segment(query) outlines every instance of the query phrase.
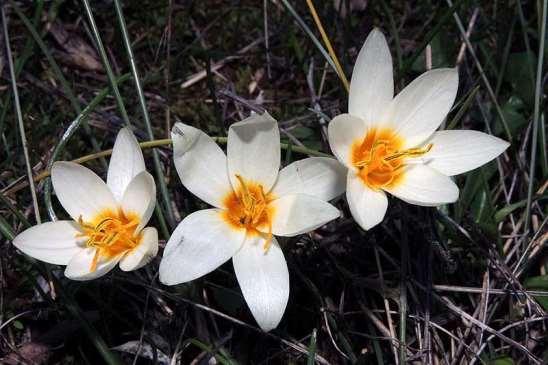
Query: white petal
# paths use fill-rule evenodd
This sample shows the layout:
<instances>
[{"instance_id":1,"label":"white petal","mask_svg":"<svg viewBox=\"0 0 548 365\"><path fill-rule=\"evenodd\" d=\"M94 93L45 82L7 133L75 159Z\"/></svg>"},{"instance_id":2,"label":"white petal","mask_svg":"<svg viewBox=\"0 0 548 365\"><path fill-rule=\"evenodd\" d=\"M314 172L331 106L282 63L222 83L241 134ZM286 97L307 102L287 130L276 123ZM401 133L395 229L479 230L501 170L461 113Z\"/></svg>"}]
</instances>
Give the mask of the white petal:
<instances>
[{"instance_id":1,"label":"white petal","mask_svg":"<svg viewBox=\"0 0 548 365\"><path fill-rule=\"evenodd\" d=\"M259 326L265 331L269 331L278 325L285 311L289 295L289 276L286 262L282 251L275 238L266 253L264 249L264 239L258 236L248 238L233 259L234 270L245 300Z\"/></svg>"},{"instance_id":2,"label":"white petal","mask_svg":"<svg viewBox=\"0 0 548 365\"><path fill-rule=\"evenodd\" d=\"M82 242L85 238L77 238L77 234L81 233L78 225L73 221L57 221L55 222L48 222L35 226L29 228L22 232L14 238L13 243L17 248L27 255L39 260L52 264L67 265L73 256L82 250Z\"/></svg>"},{"instance_id":3,"label":"white petal","mask_svg":"<svg viewBox=\"0 0 548 365\"><path fill-rule=\"evenodd\" d=\"M456 97L458 86L458 73L456 69L437 69L424 73L413 81L401 92L395 98L392 105L392 123L397 132L404 140L404 146L401 148L411 148L424 141L432 135L446 117Z\"/></svg>"},{"instance_id":4,"label":"white petal","mask_svg":"<svg viewBox=\"0 0 548 365\"><path fill-rule=\"evenodd\" d=\"M223 198L232 189L228 178L227 161L226 156L219 146L215 143L213 139L199 129L190 126L182 123L176 123L172 131L174 162L179 176L184 186L191 192L202 200L211 205L217 207L221 207Z\"/></svg>"},{"instance_id":5,"label":"white petal","mask_svg":"<svg viewBox=\"0 0 548 365\"><path fill-rule=\"evenodd\" d=\"M117 201L121 201L125 190L132 179L138 174L145 170L145 165L143 155L137 140L132 132L129 128L122 128L119 132L116 138L107 174L107 184L112 192Z\"/></svg>"},{"instance_id":6,"label":"white petal","mask_svg":"<svg viewBox=\"0 0 548 365\"><path fill-rule=\"evenodd\" d=\"M429 166L446 175L451 176L463 173L474 169L492 160L502 153L510 144L504 140L482 132L467 130L451 130L435 132L433 136L427 143L432 143L432 148L430 152L423 156Z\"/></svg>"},{"instance_id":7,"label":"white petal","mask_svg":"<svg viewBox=\"0 0 548 365\"><path fill-rule=\"evenodd\" d=\"M54 162L51 173L52 184L58 199L69 215L76 221L81 215L84 221L91 221L97 214L106 209L117 210L117 203L113 195L108 187L103 180L88 168L72 162Z\"/></svg>"},{"instance_id":8,"label":"white petal","mask_svg":"<svg viewBox=\"0 0 548 365\"><path fill-rule=\"evenodd\" d=\"M119 264L122 271L130 271L138 269L144 266L152 260L158 254L158 234L156 229L152 227L148 227L142 230L142 237L139 245L131 251L126 254L121 260Z\"/></svg>"},{"instance_id":9,"label":"white petal","mask_svg":"<svg viewBox=\"0 0 548 365\"><path fill-rule=\"evenodd\" d=\"M278 179L272 191L273 195L279 197L289 194L294 194L299 193L313 196L325 201L328 201L342 194L345 189L345 181L347 170L344 165L340 164L336 159L323 157L312 157L294 162L281 170L279 174Z\"/></svg>"},{"instance_id":10,"label":"white petal","mask_svg":"<svg viewBox=\"0 0 548 365\"><path fill-rule=\"evenodd\" d=\"M384 189L393 195L411 204L426 206L435 206L455 202L458 198L459 192L458 188L451 179L428 166L419 164L407 166L401 181L396 186Z\"/></svg>"},{"instance_id":11,"label":"white petal","mask_svg":"<svg viewBox=\"0 0 548 365\"><path fill-rule=\"evenodd\" d=\"M369 230L381 222L385 216L388 204L388 200L385 193L381 190L377 191L372 189L365 185L361 179L354 172L349 172L347 182L347 187L346 194L350 212L358 224L365 230Z\"/></svg>"},{"instance_id":12,"label":"white petal","mask_svg":"<svg viewBox=\"0 0 548 365\"><path fill-rule=\"evenodd\" d=\"M349 168L354 169L352 163L351 148L354 143L364 138L367 130L367 123L360 118L347 114L341 114L332 119L328 126L328 136L330 148L339 161Z\"/></svg>"},{"instance_id":13,"label":"white petal","mask_svg":"<svg viewBox=\"0 0 548 365\"><path fill-rule=\"evenodd\" d=\"M373 29L367 38L362 48L359 53L354 67L350 86L348 112L353 115L363 118L366 122L373 124L380 122L383 116L387 110L393 98L394 92L394 86L391 54L384 36L378 29Z\"/></svg>"},{"instance_id":14,"label":"white petal","mask_svg":"<svg viewBox=\"0 0 548 365\"><path fill-rule=\"evenodd\" d=\"M154 210L156 199L156 189L154 179L147 171L143 171L134 178L127 187L122 199L121 204L124 213L129 214L136 214L140 219L139 225L136 228L136 233L146 226Z\"/></svg>"},{"instance_id":15,"label":"white petal","mask_svg":"<svg viewBox=\"0 0 548 365\"><path fill-rule=\"evenodd\" d=\"M245 238L245 230L238 230L229 226L222 216L222 211L218 209L209 209L195 212L184 218L172 234L166 246L159 270L161 282L167 285L173 285L190 281L200 277L214 270L232 257L241 246Z\"/></svg>"},{"instance_id":16,"label":"white petal","mask_svg":"<svg viewBox=\"0 0 548 365\"><path fill-rule=\"evenodd\" d=\"M314 230L330 221L339 217L340 213L338 209L332 205L320 199L304 194L290 194L277 199L271 202L271 205L274 209L274 215L272 225L272 233L276 235L289 237L305 233Z\"/></svg>"},{"instance_id":17,"label":"white petal","mask_svg":"<svg viewBox=\"0 0 548 365\"><path fill-rule=\"evenodd\" d=\"M66 268L64 273L66 277L73 280L82 281L91 280L103 276L113 269L122 257L123 256L119 255L110 259L100 259L95 270L91 272L92 263L96 252L95 248L90 247L82 250L71 259Z\"/></svg>"},{"instance_id":18,"label":"white petal","mask_svg":"<svg viewBox=\"0 0 548 365\"><path fill-rule=\"evenodd\" d=\"M253 114L243 121L232 124L229 129L227 145L227 153L229 177L233 187L239 187L239 182L235 175L240 175L246 180L253 181L262 185L265 191L269 191L274 184L278 175L280 164L280 139L277 121L266 112L261 115L257 114Z\"/></svg>"}]
</instances>

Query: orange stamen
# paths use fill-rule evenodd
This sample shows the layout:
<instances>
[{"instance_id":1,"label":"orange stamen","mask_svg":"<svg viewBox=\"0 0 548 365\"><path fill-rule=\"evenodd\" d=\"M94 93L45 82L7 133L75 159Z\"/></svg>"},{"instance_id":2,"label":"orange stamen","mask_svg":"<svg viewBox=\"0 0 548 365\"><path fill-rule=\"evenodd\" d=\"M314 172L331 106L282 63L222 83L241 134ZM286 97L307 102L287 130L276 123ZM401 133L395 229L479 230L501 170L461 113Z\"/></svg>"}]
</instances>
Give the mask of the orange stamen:
<instances>
[{"instance_id":1,"label":"orange stamen","mask_svg":"<svg viewBox=\"0 0 548 365\"><path fill-rule=\"evenodd\" d=\"M140 223L139 218L134 215L129 216L121 211L115 212L107 210L99 214L90 222L84 222L81 215L77 220L83 232L76 234L76 237L87 237L86 246L95 248L96 250L90 266L90 272L95 271L99 262L102 257L111 258L131 250L139 245L141 239L141 235L135 233L135 229Z\"/></svg>"},{"instance_id":2,"label":"orange stamen","mask_svg":"<svg viewBox=\"0 0 548 365\"><path fill-rule=\"evenodd\" d=\"M378 190L384 188L391 187L398 183L403 176L404 172L405 160L408 158L419 157L429 152L433 146L432 143L420 148L401 149L403 142L392 129L376 129L374 128L369 130L363 138L355 142L352 148L351 156L353 165L358 169L358 175L366 185L373 189Z\"/></svg>"},{"instance_id":3,"label":"orange stamen","mask_svg":"<svg viewBox=\"0 0 548 365\"><path fill-rule=\"evenodd\" d=\"M263 235L266 227L268 232L264 246L265 251L268 250L273 239L272 232L272 223L273 209L269 204L275 198L270 194L265 193L262 185L247 181L241 175L235 175L239 183L239 187L227 195L224 200L224 205L226 209L222 215L229 224L239 229L244 228L247 235L251 235L256 234Z\"/></svg>"}]
</instances>

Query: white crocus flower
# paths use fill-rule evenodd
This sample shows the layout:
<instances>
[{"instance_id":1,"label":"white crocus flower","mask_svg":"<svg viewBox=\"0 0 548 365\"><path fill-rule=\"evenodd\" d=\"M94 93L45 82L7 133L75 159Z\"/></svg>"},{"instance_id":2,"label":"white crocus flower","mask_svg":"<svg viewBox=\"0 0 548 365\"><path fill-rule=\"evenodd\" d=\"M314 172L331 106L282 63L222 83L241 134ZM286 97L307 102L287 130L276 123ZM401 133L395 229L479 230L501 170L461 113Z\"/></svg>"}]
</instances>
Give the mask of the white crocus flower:
<instances>
[{"instance_id":1,"label":"white crocus flower","mask_svg":"<svg viewBox=\"0 0 548 365\"><path fill-rule=\"evenodd\" d=\"M384 35L375 28L367 38L354 67L349 94L348 113L337 116L329 123L328 130L330 147L336 156L348 169L346 195L351 213L360 226L367 230L381 222L385 215L388 203L385 191L413 205L436 206L457 201L459 193L458 188L450 177L476 168L495 158L508 147L509 143L490 135L476 131L462 130L436 131L448 113L456 97L458 85L458 73L456 69L438 69L426 72L417 78L395 97L391 56Z\"/></svg>"},{"instance_id":2,"label":"white crocus flower","mask_svg":"<svg viewBox=\"0 0 548 365\"><path fill-rule=\"evenodd\" d=\"M172 132L175 166L183 184L188 190L215 208L198 211L187 216L174 231L166 246L160 269L160 281L168 285L187 282L207 274L231 258L237 278L245 299L254 317L262 329L267 331L276 327L283 316L289 295L289 281L287 265L281 249L273 235L290 237L311 231L338 217L340 212L327 201L344 192L345 168L332 158L309 158L295 162L279 171L280 163L280 138L277 122L266 112L262 115L255 114L240 122L231 125L228 136L226 156L213 139L200 130L178 122Z\"/></svg>"},{"instance_id":3,"label":"white crocus flower","mask_svg":"<svg viewBox=\"0 0 548 365\"><path fill-rule=\"evenodd\" d=\"M65 276L74 280L90 280L106 274L119 263L120 268L125 271L135 270L145 265L158 253L158 236L155 228L145 226L151 217L155 204L156 189L153 177L146 171L142 152L132 132L125 128L118 133L107 173L107 183L89 169L78 164L70 162L55 162L50 173L54 190L61 204L73 220L49 222L32 227L22 232L12 242L19 250L32 257L51 264L66 265Z\"/></svg>"}]
</instances>

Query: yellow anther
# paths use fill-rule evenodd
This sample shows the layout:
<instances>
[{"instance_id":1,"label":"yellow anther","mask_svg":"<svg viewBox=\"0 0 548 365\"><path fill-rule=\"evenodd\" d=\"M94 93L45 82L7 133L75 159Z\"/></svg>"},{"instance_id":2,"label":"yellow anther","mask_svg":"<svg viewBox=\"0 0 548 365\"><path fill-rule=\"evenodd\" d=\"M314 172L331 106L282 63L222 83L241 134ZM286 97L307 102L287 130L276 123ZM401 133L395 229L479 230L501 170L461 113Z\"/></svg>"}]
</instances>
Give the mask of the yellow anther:
<instances>
[{"instance_id":1,"label":"yellow anther","mask_svg":"<svg viewBox=\"0 0 548 365\"><path fill-rule=\"evenodd\" d=\"M120 212L105 211L91 222L98 222L93 224L84 221L81 215L77 221L83 232L76 233L76 237L87 237L86 246L96 249L90 267L90 271L95 271L102 256L112 257L134 248L139 244L141 236L135 233L135 229L139 224L139 218L135 216L129 217Z\"/></svg>"},{"instance_id":2,"label":"yellow anther","mask_svg":"<svg viewBox=\"0 0 548 365\"><path fill-rule=\"evenodd\" d=\"M429 152L433 146L433 144L429 144L424 147L420 148L413 148L405 150L400 152L396 152L384 158L384 160L389 161L403 157L417 157L425 154Z\"/></svg>"},{"instance_id":3,"label":"yellow anther","mask_svg":"<svg viewBox=\"0 0 548 365\"><path fill-rule=\"evenodd\" d=\"M272 230L272 226L273 225L269 224L269 230L267 236L267 237L263 246L264 252L267 253L272 244L273 238Z\"/></svg>"},{"instance_id":4,"label":"yellow anther","mask_svg":"<svg viewBox=\"0 0 548 365\"><path fill-rule=\"evenodd\" d=\"M271 218L272 210L268 203L273 200L272 196L266 193L262 185L245 179L241 176L237 174L235 176L240 185L230 194L225 199L224 203L226 207L226 211L225 216L229 223L239 228L245 228L247 235L253 235L257 234L262 236L266 235L266 240L264 244L265 251L270 247L272 239L272 225ZM268 234L260 232L265 232L265 228L268 228Z\"/></svg>"},{"instance_id":5,"label":"yellow anther","mask_svg":"<svg viewBox=\"0 0 548 365\"><path fill-rule=\"evenodd\" d=\"M246 208L251 204L250 199L250 195L249 190L243 178L239 174L235 174L236 177L240 183L242 190L243 190L242 197L241 197L243 201L242 202Z\"/></svg>"},{"instance_id":6,"label":"yellow anther","mask_svg":"<svg viewBox=\"0 0 548 365\"><path fill-rule=\"evenodd\" d=\"M356 173L367 186L375 190L386 188L398 183L405 172L406 171L401 168L405 166L407 158L419 157L429 152L433 146L430 144L417 148L403 149L404 142L393 129L389 128L382 129L372 128L367 131L364 137L358 140L352 145L351 156L353 166L357 169Z\"/></svg>"},{"instance_id":7,"label":"yellow anther","mask_svg":"<svg viewBox=\"0 0 548 365\"><path fill-rule=\"evenodd\" d=\"M92 261L90 268L90 272L94 272L96 270L97 266L99 260L100 252L99 250L96 250L93 258Z\"/></svg>"}]
</instances>

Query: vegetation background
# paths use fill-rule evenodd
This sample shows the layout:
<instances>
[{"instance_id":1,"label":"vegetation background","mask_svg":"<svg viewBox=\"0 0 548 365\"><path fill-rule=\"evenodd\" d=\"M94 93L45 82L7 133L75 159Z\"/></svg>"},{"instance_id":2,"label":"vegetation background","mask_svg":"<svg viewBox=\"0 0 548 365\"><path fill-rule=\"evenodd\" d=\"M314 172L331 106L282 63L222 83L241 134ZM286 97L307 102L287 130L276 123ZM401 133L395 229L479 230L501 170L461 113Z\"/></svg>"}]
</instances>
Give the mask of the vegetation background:
<instances>
[{"instance_id":1,"label":"vegetation background","mask_svg":"<svg viewBox=\"0 0 548 365\"><path fill-rule=\"evenodd\" d=\"M86 165L105 177L106 157L119 128L130 123L140 141L157 140L144 146L145 158L159 185L158 208L152 222L161 231L161 247L179 220L204 205L179 183L172 161L169 132L175 121L184 121L217 136L225 136L229 125L264 107L278 119L282 135L284 164L320 151L329 153L325 127L331 117L347 110L347 92L333 67L307 1L267 0L24 1L2 0L2 29L0 33L0 347L2 364L260 364L268 363L373 364L521 364L548 363L548 277L546 188L548 172L545 119L546 87L546 0L451 1L327 0L312 2L348 78L359 50L371 28L379 27L387 36L393 56L397 91L429 67L459 67L460 81L458 97L444 128L481 130L511 141L512 145L498 160L456 179L462 193L457 203L437 209L412 206L392 198L385 222L365 234L352 220L343 198L335 202L345 216L308 235L281 241L291 275L291 295L285 316L279 327L270 333L260 332L246 307L230 264L192 283L167 288L157 281L160 254L148 267L128 274L117 270L97 281L81 283L64 279L61 268L37 262L17 252L10 243L14 235L31 225L66 215L52 194L46 171L54 160L82 159ZM29 172L34 176L35 194L28 182ZM142 89L134 81L137 73Z\"/></svg>"}]
</instances>

